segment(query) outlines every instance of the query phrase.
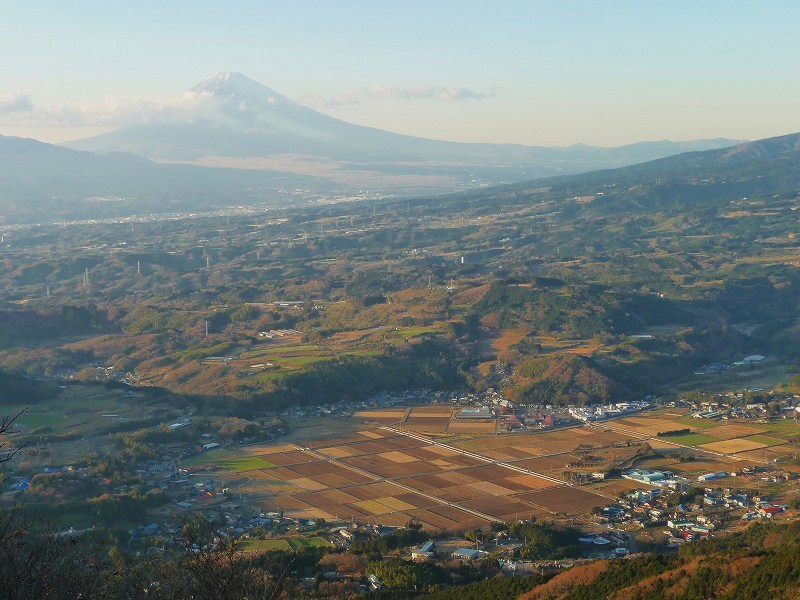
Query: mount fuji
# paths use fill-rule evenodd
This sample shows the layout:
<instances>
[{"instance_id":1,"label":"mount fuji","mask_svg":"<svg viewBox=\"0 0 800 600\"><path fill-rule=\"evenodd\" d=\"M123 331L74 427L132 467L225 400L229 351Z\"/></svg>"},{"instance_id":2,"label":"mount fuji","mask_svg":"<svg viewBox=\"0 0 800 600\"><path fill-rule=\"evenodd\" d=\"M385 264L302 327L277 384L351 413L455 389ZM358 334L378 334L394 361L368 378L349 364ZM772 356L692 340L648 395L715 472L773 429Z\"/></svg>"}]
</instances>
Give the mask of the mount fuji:
<instances>
[{"instance_id":1,"label":"mount fuji","mask_svg":"<svg viewBox=\"0 0 800 600\"><path fill-rule=\"evenodd\" d=\"M143 123L64 144L68 148L98 153L125 152L159 162L175 162L194 165L280 172L309 177L329 183L328 190L368 189L377 192L405 194L455 190L482 185L521 181L538 177L618 167L690 151L713 149L734 145L737 141L721 139L680 142L665 141L645 142L614 148L603 148L580 145L565 147L535 147L508 144L462 143L425 139L352 124L315 111L239 73L216 73L183 94L170 110Z\"/></svg>"}]
</instances>

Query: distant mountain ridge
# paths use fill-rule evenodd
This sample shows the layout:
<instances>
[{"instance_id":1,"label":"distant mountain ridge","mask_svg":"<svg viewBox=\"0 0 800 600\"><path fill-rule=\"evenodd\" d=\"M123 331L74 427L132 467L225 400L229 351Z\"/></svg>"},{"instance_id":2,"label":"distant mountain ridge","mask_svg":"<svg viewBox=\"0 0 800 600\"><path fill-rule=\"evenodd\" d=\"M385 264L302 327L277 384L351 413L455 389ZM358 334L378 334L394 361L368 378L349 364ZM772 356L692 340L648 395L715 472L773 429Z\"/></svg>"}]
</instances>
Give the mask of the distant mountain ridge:
<instances>
[{"instance_id":1,"label":"distant mountain ridge","mask_svg":"<svg viewBox=\"0 0 800 600\"><path fill-rule=\"evenodd\" d=\"M297 178L282 173L203 168L183 165L161 165L130 154L118 152L104 155L72 150L31 139L0 136L0 224L33 221L50 222L65 219L87 219L211 209L233 204L245 204L279 199L274 190L282 186L291 187L300 183Z\"/></svg>"},{"instance_id":2,"label":"distant mountain ridge","mask_svg":"<svg viewBox=\"0 0 800 600\"><path fill-rule=\"evenodd\" d=\"M155 163L127 153L93 154L42 143L35 140L0 136L0 223L115 217L170 212L188 212L267 203L272 206L285 206L298 201L284 190L312 185L324 190L331 183L322 178L273 171L215 168ZM761 194L795 194L800 190L800 132L720 149L686 153L626 167L573 175L537 179L493 188L467 191L462 195L437 197L421 196L417 202L451 203L463 200L501 205L507 195L558 198L560 209L576 214L597 215L667 209L680 212L681 206ZM591 202L571 203L570 198L595 197Z\"/></svg>"},{"instance_id":3,"label":"distant mountain ridge","mask_svg":"<svg viewBox=\"0 0 800 600\"><path fill-rule=\"evenodd\" d=\"M229 166L238 166L235 159L266 158L289 155L305 157L309 162L322 159L336 163L339 169L347 170L368 168L373 172L397 174L399 169L409 175L435 175L448 177L436 189L445 192L479 180L485 185L563 173L574 173L637 163L682 152L731 146L739 142L726 139L679 142L665 141L645 142L614 148L603 148L580 145L565 147L532 147L514 144L461 143L420 138L352 124L318 112L238 73L216 73L183 94L188 108L179 119L169 122L132 125L111 132L65 144L69 148L101 153L124 151L154 160L183 161L202 161L210 157L227 157ZM394 191L402 191L403 186L394 181Z\"/></svg>"},{"instance_id":4,"label":"distant mountain ridge","mask_svg":"<svg viewBox=\"0 0 800 600\"><path fill-rule=\"evenodd\" d=\"M800 198L800 132L746 143L729 148L685 153L616 169L609 169L568 176L545 178L499 187L495 190L481 193L468 192L465 197L485 202L502 204L507 195L559 199L562 213L571 217L581 215L607 216L614 213L645 213L656 210L680 211L694 206L742 199L751 196L777 195Z\"/></svg>"}]
</instances>

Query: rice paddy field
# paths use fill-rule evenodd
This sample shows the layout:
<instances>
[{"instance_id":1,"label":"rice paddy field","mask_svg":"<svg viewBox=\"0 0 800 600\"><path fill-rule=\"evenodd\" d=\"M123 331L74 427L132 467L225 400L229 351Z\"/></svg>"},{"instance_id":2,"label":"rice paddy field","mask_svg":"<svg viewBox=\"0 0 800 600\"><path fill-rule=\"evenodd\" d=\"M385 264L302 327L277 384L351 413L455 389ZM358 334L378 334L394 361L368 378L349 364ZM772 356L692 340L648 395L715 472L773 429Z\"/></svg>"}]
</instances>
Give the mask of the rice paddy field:
<instances>
[{"instance_id":1,"label":"rice paddy field","mask_svg":"<svg viewBox=\"0 0 800 600\"><path fill-rule=\"evenodd\" d=\"M430 530L459 530L522 517L583 517L595 507L606 505L620 492L643 487L640 483L615 477L581 486L566 483L566 471L587 473L623 465L667 469L692 480L702 473L740 470L743 466L769 462L795 451L790 441L800 431L795 423L772 423L704 422L696 426L685 414L651 411L587 426L509 433L496 431L493 423L466 423L453 420L453 410L448 404L363 411L355 416L374 425L309 437L295 443L263 444L208 452L197 464L213 463L218 475L237 484L247 495L247 501L265 511L281 511L290 516L402 526L412 518ZM689 428L689 433L656 437L660 434ZM694 454L693 461L680 458L680 452Z\"/></svg>"},{"instance_id":2,"label":"rice paddy field","mask_svg":"<svg viewBox=\"0 0 800 600\"><path fill-rule=\"evenodd\" d=\"M551 517L564 513L579 515L610 501L607 493L572 486L546 475L560 471L564 463L576 457L565 454L559 459L548 457L553 436L545 433L535 446L529 442L537 436L510 435L492 439L485 454L478 454L428 438L375 428L294 444L260 445L206 453L207 460L214 462L218 475L245 487L249 503L256 503L263 511L281 511L290 516L401 525L414 518L430 530L457 530L525 516ZM603 442L624 437L598 431L568 436L573 441L562 444L568 448L592 439ZM419 411L419 419L449 418L446 410L430 409ZM537 457L541 460L529 466L522 463Z\"/></svg>"}]
</instances>

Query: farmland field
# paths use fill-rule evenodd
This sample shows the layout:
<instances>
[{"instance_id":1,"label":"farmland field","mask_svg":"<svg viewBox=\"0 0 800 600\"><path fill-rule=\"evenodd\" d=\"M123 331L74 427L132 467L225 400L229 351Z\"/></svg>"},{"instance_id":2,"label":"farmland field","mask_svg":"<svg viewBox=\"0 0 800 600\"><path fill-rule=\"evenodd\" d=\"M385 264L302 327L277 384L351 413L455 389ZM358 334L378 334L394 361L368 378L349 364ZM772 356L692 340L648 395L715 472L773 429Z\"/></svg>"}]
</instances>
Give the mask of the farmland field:
<instances>
[{"instance_id":1,"label":"farmland field","mask_svg":"<svg viewBox=\"0 0 800 600\"><path fill-rule=\"evenodd\" d=\"M461 434L465 433L476 434L489 434L494 432L496 427L496 421L491 421L478 422L472 421L451 421L447 429L447 433Z\"/></svg>"},{"instance_id":2,"label":"farmland field","mask_svg":"<svg viewBox=\"0 0 800 600\"><path fill-rule=\"evenodd\" d=\"M403 431L381 427L365 428L309 437L302 445L270 444L242 448L233 453L200 455L215 459L217 466L232 468L247 478L246 488L259 508L305 518L354 519L363 523L403 524L414 518L430 530L453 529L485 525L494 520L508 520L524 514L547 518L557 514L580 516L597 506L604 506L621 491L641 488L642 484L617 478L579 486L565 484L566 471L587 473L626 464L644 452L640 466L668 469L690 478L709 472L738 470L746 458L764 462L766 453L776 457L771 448L784 448L790 428L718 422L692 433L645 440L652 433L686 428L680 415L656 410L598 424L512 433L494 432L494 423L467 423L454 436L450 405L434 405L364 411L364 418L403 420ZM682 461L673 453L674 443L697 448L694 460ZM428 427L431 437L405 431ZM666 455L654 455L651 448L662 448ZM711 455L736 453L737 458ZM441 423L450 424L446 434Z\"/></svg>"},{"instance_id":3,"label":"farmland field","mask_svg":"<svg viewBox=\"0 0 800 600\"><path fill-rule=\"evenodd\" d=\"M604 505L608 500L605 495L564 485L526 471L525 460L542 454L541 447L551 446L556 439L569 449L591 440L604 444L626 438L612 432L581 430L581 435L564 436L564 431L490 437L490 445L483 438L474 438L475 443L496 447L485 452L485 460L465 455L456 447L450 448L381 429L372 429L310 442L311 451L301 452L283 447L281 452L269 453L261 446L261 457L275 464L284 462L283 457L306 457L306 461L245 472L266 483L258 501L263 510L278 510L305 518L350 519L388 524L402 524L414 518L430 529L455 529L486 524L492 519L507 519L526 514L544 516L559 512L584 512L586 506ZM564 454L557 457L547 457L535 464L536 472L552 470L556 475L573 456ZM429 407L421 412L419 419L437 419L436 413L447 415L449 407ZM496 464L500 460L516 460L522 471ZM245 462L240 468L254 466Z\"/></svg>"},{"instance_id":4,"label":"farmland field","mask_svg":"<svg viewBox=\"0 0 800 600\"><path fill-rule=\"evenodd\" d=\"M688 446L697 446L710 444L714 442L719 442L716 438L703 434L689 433L687 434L664 436L660 438L666 441Z\"/></svg>"},{"instance_id":5,"label":"farmland field","mask_svg":"<svg viewBox=\"0 0 800 600\"><path fill-rule=\"evenodd\" d=\"M191 467L209 464L218 464L222 461L236 458L238 456L235 452L220 448L218 449L212 450L186 458L181 461L181 465L185 467Z\"/></svg>"},{"instance_id":6,"label":"farmland field","mask_svg":"<svg viewBox=\"0 0 800 600\"><path fill-rule=\"evenodd\" d=\"M234 471L248 471L266 468L276 466L275 464L256 456L251 456L247 457L223 459L218 462L219 465Z\"/></svg>"},{"instance_id":7,"label":"farmland field","mask_svg":"<svg viewBox=\"0 0 800 600\"><path fill-rule=\"evenodd\" d=\"M765 430L757 427L734 424L726 424L718 427L708 428L703 431L704 435L710 436L720 440L724 440L764 433Z\"/></svg>"},{"instance_id":8,"label":"farmland field","mask_svg":"<svg viewBox=\"0 0 800 600\"><path fill-rule=\"evenodd\" d=\"M759 449L767 446L765 444L753 441L749 438L738 438L727 440L704 444L699 447L709 450L729 454Z\"/></svg>"}]
</instances>

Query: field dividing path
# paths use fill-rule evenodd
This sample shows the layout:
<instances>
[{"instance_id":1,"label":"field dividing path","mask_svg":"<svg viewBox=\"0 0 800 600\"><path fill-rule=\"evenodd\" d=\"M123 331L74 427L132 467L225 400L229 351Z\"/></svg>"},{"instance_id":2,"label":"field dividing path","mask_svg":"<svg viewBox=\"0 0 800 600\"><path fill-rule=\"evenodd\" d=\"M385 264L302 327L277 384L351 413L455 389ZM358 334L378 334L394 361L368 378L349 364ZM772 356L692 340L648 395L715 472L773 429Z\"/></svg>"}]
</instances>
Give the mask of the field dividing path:
<instances>
[{"instance_id":1,"label":"field dividing path","mask_svg":"<svg viewBox=\"0 0 800 600\"><path fill-rule=\"evenodd\" d=\"M655 438L658 442L684 449L692 450L727 459L738 461L742 461L743 459L733 454L727 454L706 449L699 446L690 446L667 440L661 437L648 435L638 432L620 427L611 425L604 421L603 424L585 425L588 427L598 427L610 429L613 431L627 435L633 436L646 441ZM753 459L747 458L753 462L761 462L769 465L768 460Z\"/></svg>"},{"instance_id":2,"label":"field dividing path","mask_svg":"<svg viewBox=\"0 0 800 600\"><path fill-rule=\"evenodd\" d=\"M462 511L476 517L492 522L502 523L501 519L474 509L465 507L453 502L448 501L426 493L401 483L392 479L388 479L377 474L364 469L339 460L334 457L325 455L315 450L308 448L301 448L301 450L323 460L334 463L344 468L367 477L376 482L383 482L397 487L405 492L409 492L421 496L438 504Z\"/></svg>"},{"instance_id":3,"label":"field dividing path","mask_svg":"<svg viewBox=\"0 0 800 600\"><path fill-rule=\"evenodd\" d=\"M517 472L537 477L555 484L559 486L572 487L578 487L570 482L547 475L503 461L499 461L488 457L453 446L439 442L418 434L399 430L388 426L384 426L380 428L387 430L436 446L459 453L465 456ZM586 491L605 498L614 498L596 490L587 489Z\"/></svg>"}]
</instances>

